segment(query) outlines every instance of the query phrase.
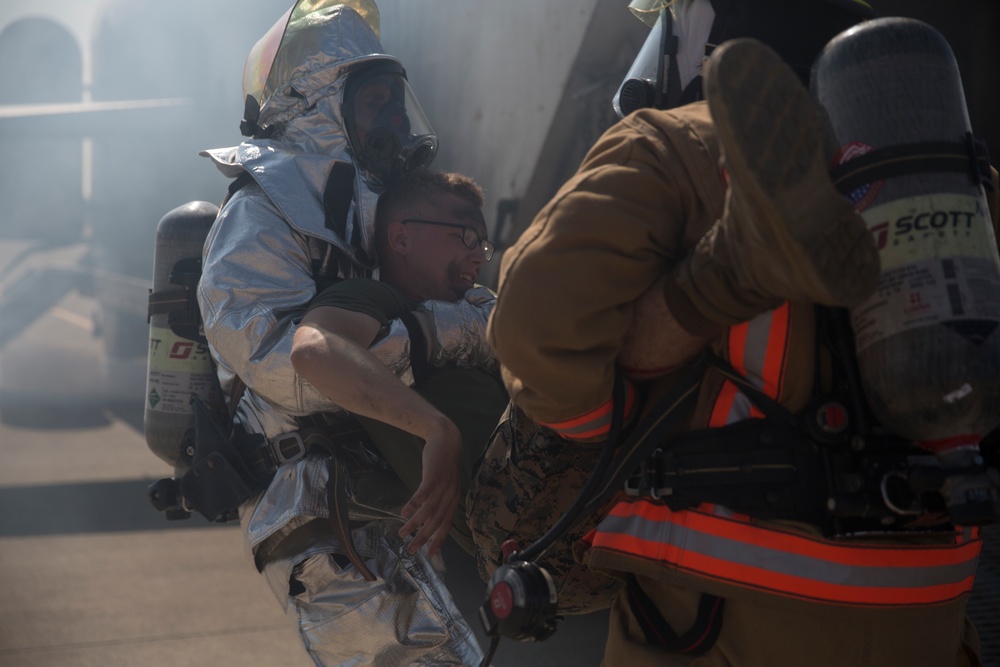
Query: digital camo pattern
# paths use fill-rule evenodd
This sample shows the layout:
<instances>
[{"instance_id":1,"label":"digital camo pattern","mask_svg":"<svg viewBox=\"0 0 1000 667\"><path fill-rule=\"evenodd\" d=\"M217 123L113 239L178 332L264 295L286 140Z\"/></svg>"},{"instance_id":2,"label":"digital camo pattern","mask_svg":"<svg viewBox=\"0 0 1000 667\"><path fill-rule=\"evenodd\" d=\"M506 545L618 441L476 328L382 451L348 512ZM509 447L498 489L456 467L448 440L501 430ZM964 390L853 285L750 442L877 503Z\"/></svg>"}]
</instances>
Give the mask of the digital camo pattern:
<instances>
[{"instance_id":1,"label":"digital camo pattern","mask_svg":"<svg viewBox=\"0 0 1000 667\"><path fill-rule=\"evenodd\" d=\"M480 574L486 581L502 562L501 547L506 540L515 539L522 550L542 536L569 508L586 483L600 456L600 446L571 442L534 423L512 404L504 414L490 442L471 486L467 501L469 523L476 546L476 557ZM574 558L573 552L586 546L578 541L596 526L602 512L583 518L564 536L555 542L536 562L547 570L556 583L559 612L565 614L583 614L608 608L623 584L619 580L591 570Z\"/></svg>"}]
</instances>

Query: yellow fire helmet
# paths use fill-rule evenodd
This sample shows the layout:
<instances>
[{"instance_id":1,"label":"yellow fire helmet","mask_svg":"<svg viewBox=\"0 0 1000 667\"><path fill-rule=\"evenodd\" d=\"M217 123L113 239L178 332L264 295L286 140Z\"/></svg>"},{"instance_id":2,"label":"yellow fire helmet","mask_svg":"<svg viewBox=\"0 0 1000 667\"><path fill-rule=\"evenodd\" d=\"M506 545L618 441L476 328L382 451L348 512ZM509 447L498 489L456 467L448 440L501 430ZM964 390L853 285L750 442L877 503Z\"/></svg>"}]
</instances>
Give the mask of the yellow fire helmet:
<instances>
[{"instance_id":1,"label":"yellow fire helmet","mask_svg":"<svg viewBox=\"0 0 1000 667\"><path fill-rule=\"evenodd\" d=\"M244 99L249 95L262 104L266 96L273 88L274 81L282 78L279 73L272 74L275 57L283 43L292 26L301 22L315 21L322 16L325 10L341 6L350 7L362 17L372 30L376 38L380 40L380 16L378 8L373 0L300 0L285 13L252 48L246 61L243 77L243 91Z\"/></svg>"}]
</instances>

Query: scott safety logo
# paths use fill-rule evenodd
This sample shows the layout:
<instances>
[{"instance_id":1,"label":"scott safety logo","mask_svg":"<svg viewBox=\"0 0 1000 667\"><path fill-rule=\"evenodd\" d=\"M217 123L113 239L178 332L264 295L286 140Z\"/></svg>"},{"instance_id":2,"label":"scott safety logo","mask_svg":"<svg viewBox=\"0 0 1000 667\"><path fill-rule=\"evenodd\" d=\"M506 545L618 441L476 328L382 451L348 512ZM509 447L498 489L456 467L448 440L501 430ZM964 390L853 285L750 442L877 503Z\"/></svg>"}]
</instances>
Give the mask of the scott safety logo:
<instances>
[{"instance_id":1,"label":"scott safety logo","mask_svg":"<svg viewBox=\"0 0 1000 667\"><path fill-rule=\"evenodd\" d=\"M873 239L878 250L881 251L887 244L889 223L886 221L877 224L871 227L870 231L873 235Z\"/></svg>"},{"instance_id":2,"label":"scott safety logo","mask_svg":"<svg viewBox=\"0 0 1000 667\"><path fill-rule=\"evenodd\" d=\"M179 341L174 343L168 356L172 359L186 359L191 357L194 350L194 343Z\"/></svg>"},{"instance_id":3,"label":"scott safety logo","mask_svg":"<svg viewBox=\"0 0 1000 667\"><path fill-rule=\"evenodd\" d=\"M880 250L884 249L891 241L893 245L897 245L902 241L913 241L934 236L942 238L950 236L970 236L977 213L960 210L932 210L901 216L893 220L887 220L874 224L870 228L876 247Z\"/></svg>"}]
</instances>

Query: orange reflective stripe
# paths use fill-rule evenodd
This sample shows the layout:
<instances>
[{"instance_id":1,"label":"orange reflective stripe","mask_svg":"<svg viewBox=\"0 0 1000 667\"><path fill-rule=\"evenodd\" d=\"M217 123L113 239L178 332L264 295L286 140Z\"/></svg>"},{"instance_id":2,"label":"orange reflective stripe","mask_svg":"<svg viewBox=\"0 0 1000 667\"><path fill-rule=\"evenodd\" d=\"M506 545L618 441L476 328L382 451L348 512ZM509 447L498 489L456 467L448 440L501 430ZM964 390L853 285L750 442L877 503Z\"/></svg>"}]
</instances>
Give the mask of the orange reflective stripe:
<instances>
[{"instance_id":1,"label":"orange reflective stripe","mask_svg":"<svg viewBox=\"0 0 1000 667\"><path fill-rule=\"evenodd\" d=\"M721 388L720 392L713 407L708 423L708 427L713 428L724 426L729 423L729 416L736 396L739 392L737 387L733 382L726 380Z\"/></svg>"},{"instance_id":2,"label":"orange reflective stripe","mask_svg":"<svg viewBox=\"0 0 1000 667\"><path fill-rule=\"evenodd\" d=\"M576 417L557 422L539 423L568 439L590 439L609 435L613 411L613 399L609 399L594 409ZM635 405L636 394L633 384L625 379L625 401L624 412L625 418L631 413Z\"/></svg>"},{"instance_id":3,"label":"orange reflective stripe","mask_svg":"<svg viewBox=\"0 0 1000 667\"><path fill-rule=\"evenodd\" d=\"M623 553L702 577L775 594L815 601L868 606L929 605L950 601L970 593L982 542L978 534L958 532L949 543L914 545L829 540L787 530L760 526L750 517L708 504L678 512L648 499L619 502L590 536L593 549ZM792 304L786 304L730 329L727 345L731 367L774 400L780 400L787 363ZM725 380L711 409L708 426L716 428L752 417L764 416L734 382Z\"/></svg>"},{"instance_id":4,"label":"orange reflective stripe","mask_svg":"<svg viewBox=\"0 0 1000 667\"><path fill-rule=\"evenodd\" d=\"M759 316L732 329L729 341L729 350L730 363L736 371L748 379L770 397L779 399L787 357L787 350L789 339L790 303L786 302L777 308Z\"/></svg>"},{"instance_id":5,"label":"orange reflective stripe","mask_svg":"<svg viewBox=\"0 0 1000 667\"><path fill-rule=\"evenodd\" d=\"M918 606L939 604L959 598L972 590L974 575L953 583L905 588L896 587L856 586L819 582L812 579L779 573L757 567L738 564L731 561L704 555L697 559L677 555L671 559L671 552L680 553L675 547L656 560L671 562L676 569L730 584L788 597L817 602L846 604L864 606ZM640 555L645 545L643 541L626 535L618 550L633 555Z\"/></svg>"},{"instance_id":6,"label":"orange reflective stripe","mask_svg":"<svg viewBox=\"0 0 1000 667\"><path fill-rule=\"evenodd\" d=\"M760 315L754 319L729 328L727 347L730 366L769 396L778 400L782 389L788 354L791 303L786 302L774 310ZM763 412L740 392L735 384L727 380L723 385L711 410L707 427L716 428L748 418L764 418Z\"/></svg>"},{"instance_id":7,"label":"orange reflective stripe","mask_svg":"<svg viewBox=\"0 0 1000 667\"><path fill-rule=\"evenodd\" d=\"M598 526L591 540L594 548L621 552L662 563L676 569L732 584L791 597L835 603L881 606L938 604L965 595L971 590L981 543L979 536L957 534L954 543L929 545L893 545L834 541L751 524L747 517L705 504L696 510L672 512L668 507L645 500L619 503Z\"/></svg>"},{"instance_id":8,"label":"orange reflective stripe","mask_svg":"<svg viewBox=\"0 0 1000 667\"><path fill-rule=\"evenodd\" d=\"M748 321L732 327L729 330L728 342L729 360L735 370L745 377L747 374L745 363L746 344L750 325Z\"/></svg>"},{"instance_id":9,"label":"orange reflective stripe","mask_svg":"<svg viewBox=\"0 0 1000 667\"><path fill-rule=\"evenodd\" d=\"M726 380L723 384L709 419L708 426L713 429L747 418L764 418L763 412L746 397L733 382Z\"/></svg>"},{"instance_id":10,"label":"orange reflective stripe","mask_svg":"<svg viewBox=\"0 0 1000 667\"><path fill-rule=\"evenodd\" d=\"M756 540L761 529L770 533L769 544L775 548L816 558L822 558L849 565L869 565L876 564L895 567L911 567L928 564L949 565L963 562L963 557L950 549L930 557L923 547L907 544L893 545L891 556L884 545L875 546L865 543L852 543L845 548L845 542L807 536L796 532L771 528L764 529L751 523L753 518L710 503L704 503L695 509L673 512L668 506L641 499L637 502L617 504L609 514L617 516L638 516L651 521L681 523L690 528L736 541L749 542ZM974 541L974 536L956 530L954 544L963 545Z\"/></svg>"},{"instance_id":11,"label":"orange reflective stripe","mask_svg":"<svg viewBox=\"0 0 1000 667\"><path fill-rule=\"evenodd\" d=\"M772 398L778 399L783 385L783 379L787 361L787 355L790 329L789 325L791 304L786 301L782 306L772 311L771 322L765 354L763 372L761 376L763 383L763 391Z\"/></svg>"}]
</instances>

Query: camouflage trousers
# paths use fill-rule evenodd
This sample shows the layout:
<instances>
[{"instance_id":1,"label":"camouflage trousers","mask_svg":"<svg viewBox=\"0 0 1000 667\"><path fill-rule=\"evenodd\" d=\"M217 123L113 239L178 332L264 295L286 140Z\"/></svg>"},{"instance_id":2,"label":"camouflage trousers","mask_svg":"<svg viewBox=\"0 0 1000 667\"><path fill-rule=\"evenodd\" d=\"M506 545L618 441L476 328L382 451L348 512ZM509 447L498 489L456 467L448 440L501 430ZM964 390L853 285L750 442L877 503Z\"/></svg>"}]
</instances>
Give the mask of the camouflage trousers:
<instances>
[{"instance_id":1,"label":"camouflage trousers","mask_svg":"<svg viewBox=\"0 0 1000 667\"><path fill-rule=\"evenodd\" d=\"M511 404L501 418L474 476L467 499L467 514L476 550L476 557L480 575L487 580L502 562L501 546L509 539L516 540L519 549L526 548L558 521L583 489L600 456L601 445L574 443L535 423ZM580 540L595 527L607 507L591 516L583 517L535 561L547 570L556 583L559 612L563 614L584 614L609 607L623 585L620 580L589 569L580 561L588 545Z\"/></svg>"}]
</instances>

